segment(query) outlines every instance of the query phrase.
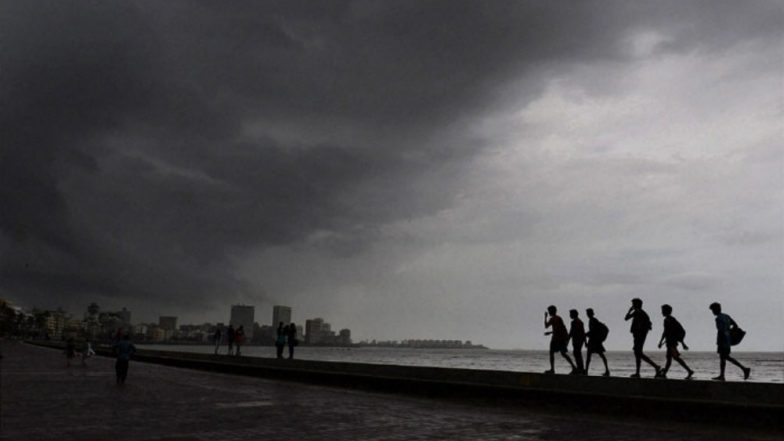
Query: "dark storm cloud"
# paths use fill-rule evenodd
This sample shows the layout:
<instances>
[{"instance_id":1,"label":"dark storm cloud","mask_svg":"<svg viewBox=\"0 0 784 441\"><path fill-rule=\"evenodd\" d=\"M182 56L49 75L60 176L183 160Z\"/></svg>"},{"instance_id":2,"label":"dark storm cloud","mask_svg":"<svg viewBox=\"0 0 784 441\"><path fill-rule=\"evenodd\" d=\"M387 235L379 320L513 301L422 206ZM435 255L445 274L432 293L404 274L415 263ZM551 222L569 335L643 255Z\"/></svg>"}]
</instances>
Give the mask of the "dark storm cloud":
<instances>
[{"instance_id":1,"label":"dark storm cloud","mask_svg":"<svg viewBox=\"0 0 784 441\"><path fill-rule=\"evenodd\" d=\"M767 32L776 21L756 8L725 12L725 5L698 2L679 9L585 2L574 5L545 2L360 2L183 3L179 2L3 2L1 10L0 128L3 134L0 185L3 294L38 301L84 302L95 296L148 299L165 305L187 298L190 307L208 306L212 297L259 293L237 276L233 266L248 251L260 246L296 244L321 231L330 233L317 242L342 255L358 252L382 223L428 214L450 205L471 158L481 153L482 142L462 137L461 123L501 108L512 84L526 79L516 94L535 95L542 79L529 74L553 64L623 58L620 42L629 29L673 22L671 49L685 50L705 41L720 46L735 33ZM320 124L344 134L324 140ZM274 136L274 127L284 127L289 136ZM723 23L728 32L718 33L713 27Z\"/></svg>"}]
</instances>

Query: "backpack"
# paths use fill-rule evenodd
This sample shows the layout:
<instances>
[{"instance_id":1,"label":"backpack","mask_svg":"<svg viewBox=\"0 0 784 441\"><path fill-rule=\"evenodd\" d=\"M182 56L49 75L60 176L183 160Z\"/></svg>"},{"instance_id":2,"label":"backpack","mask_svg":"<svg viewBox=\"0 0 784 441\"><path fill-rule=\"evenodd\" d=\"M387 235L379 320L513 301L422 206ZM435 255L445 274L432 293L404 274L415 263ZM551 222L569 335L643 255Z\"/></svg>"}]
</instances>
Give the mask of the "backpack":
<instances>
[{"instance_id":1,"label":"backpack","mask_svg":"<svg viewBox=\"0 0 784 441\"><path fill-rule=\"evenodd\" d=\"M686 333L685 329L683 327L677 320L673 319L673 323L672 336L675 340L677 342L681 342L684 340Z\"/></svg>"},{"instance_id":2,"label":"backpack","mask_svg":"<svg viewBox=\"0 0 784 441\"><path fill-rule=\"evenodd\" d=\"M600 343L604 342L607 338L609 333L609 328L603 323L597 320L593 330L591 330L591 340Z\"/></svg>"}]
</instances>

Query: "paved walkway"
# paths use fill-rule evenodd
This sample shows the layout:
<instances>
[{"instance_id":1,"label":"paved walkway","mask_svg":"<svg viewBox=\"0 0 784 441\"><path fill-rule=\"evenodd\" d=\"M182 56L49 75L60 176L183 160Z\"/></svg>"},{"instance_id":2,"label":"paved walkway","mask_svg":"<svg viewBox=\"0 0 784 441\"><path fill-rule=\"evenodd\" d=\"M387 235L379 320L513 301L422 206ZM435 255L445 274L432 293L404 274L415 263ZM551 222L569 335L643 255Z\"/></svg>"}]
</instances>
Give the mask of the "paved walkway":
<instances>
[{"instance_id":1,"label":"paved walkway","mask_svg":"<svg viewBox=\"0 0 784 441\"><path fill-rule=\"evenodd\" d=\"M123 388L114 384L113 360L101 357L92 358L87 369L77 365L66 369L64 357L59 351L20 344L5 344L2 349L4 357L0 362L0 441L72 440L219 441L248 440L504 440L725 440L777 439L773 436L707 428L635 420L552 415L521 408L503 407L341 389L190 370L136 362L131 363L127 384Z\"/></svg>"}]
</instances>

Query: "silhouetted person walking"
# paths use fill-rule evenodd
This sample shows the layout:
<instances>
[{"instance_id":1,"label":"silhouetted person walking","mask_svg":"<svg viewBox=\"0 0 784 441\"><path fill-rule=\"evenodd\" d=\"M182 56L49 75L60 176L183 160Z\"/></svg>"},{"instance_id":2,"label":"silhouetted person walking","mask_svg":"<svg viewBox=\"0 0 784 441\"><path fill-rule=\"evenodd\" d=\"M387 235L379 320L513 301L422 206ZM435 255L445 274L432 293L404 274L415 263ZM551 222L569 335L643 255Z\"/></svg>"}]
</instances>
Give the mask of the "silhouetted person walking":
<instances>
[{"instance_id":1,"label":"silhouetted person walking","mask_svg":"<svg viewBox=\"0 0 784 441\"><path fill-rule=\"evenodd\" d=\"M715 302L708 306L716 317L717 339L717 351L720 357L720 375L712 379L714 380L725 381L725 374L726 362L728 361L737 366L743 371L744 380L748 379L750 375L751 369L744 366L739 362L730 356L732 343L731 334L731 329L738 327L737 323L728 315L722 312L720 303Z\"/></svg>"},{"instance_id":2,"label":"silhouetted person walking","mask_svg":"<svg viewBox=\"0 0 784 441\"><path fill-rule=\"evenodd\" d=\"M552 331L544 333L547 335L552 335L551 338L549 355L550 367L545 373L550 374L554 374L554 355L557 351L570 363L573 372L577 369L575 365L567 353L567 346L569 338L569 334L562 319L557 314L557 307L550 305L544 315L544 324L545 328L552 327Z\"/></svg>"},{"instance_id":3,"label":"silhouetted person walking","mask_svg":"<svg viewBox=\"0 0 784 441\"><path fill-rule=\"evenodd\" d=\"M235 339L235 330L231 324L230 324L228 328L226 333L227 337L228 353L227 351L228 356L233 354L233 350Z\"/></svg>"},{"instance_id":4,"label":"silhouetted person walking","mask_svg":"<svg viewBox=\"0 0 784 441\"><path fill-rule=\"evenodd\" d=\"M573 374L585 374L584 364L583 366L582 348L585 342L586 336L584 324L579 318L579 314L577 310L573 309L569 311L571 322L569 333L569 337L572 343L574 360L577 367L578 368L571 373Z\"/></svg>"},{"instance_id":5,"label":"silhouetted person walking","mask_svg":"<svg viewBox=\"0 0 784 441\"><path fill-rule=\"evenodd\" d=\"M587 339L587 352L585 369L587 375L589 368L592 354L597 354L603 361L605 369L603 376L610 376L610 372L608 367L608 363L605 354L604 356L605 350L603 343L606 339L609 333L609 329L606 325L595 318L594 310L592 308L588 308L585 313L589 317Z\"/></svg>"},{"instance_id":6,"label":"silhouetted person walking","mask_svg":"<svg viewBox=\"0 0 784 441\"><path fill-rule=\"evenodd\" d=\"M244 343L245 339L244 325L240 325L238 329L235 332L235 342L236 348L235 355L240 357L241 353L241 347Z\"/></svg>"},{"instance_id":7,"label":"silhouetted person walking","mask_svg":"<svg viewBox=\"0 0 784 441\"><path fill-rule=\"evenodd\" d=\"M113 350L117 357L115 365L116 375L116 382L121 385L124 384L127 376L129 366L129 362L136 349L129 339L129 335L125 334L122 338L113 344Z\"/></svg>"},{"instance_id":8,"label":"silhouetted person walking","mask_svg":"<svg viewBox=\"0 0 784 441\"><path fill-rule=\"evenodd\" d=\"M625 317L625 321L632 320L630 331L632 333L634 342L633 349L635 358L636 372L630 376L633 378L640 378L641 360L653 366L656 372L655 376L658 377L660 374L660 367L642 352L648 332L652 329L652 324L648 315L642 308L643 301L637 297L631 300L632 305Z\"/></svg>"},{"instance_id":9,"label":"silhouetted person walking","mask_svg":"<svg viewBox=\"0 0 784 441\"><path fill-rule=\"evenodd\" d=\"M280 322L278 327L276 331L276 338L275 342L276 350L276 355L278 359L283 359L283 350L285 346L286 340L287 328L285 327L283 322Z\"/></svg>"},{"instance_id":10,"label":"silhouetted person walking","mask_svg":"<svg viewBox=\"0 0 784 441\"><path fill-rule=\"evenodd\" d=\"M222 339L222 332L220 327L217 327L214 334L213 333L213 338L215 346L214 353L216 356L218 353L219 349Z\"/></svg>"},{"instance_id":11,"label":"silhouetted person walking","mask_svg":"<svg viewBox=\"0 0 784 441\"><path fill-rule=\"evenodd\" d=\"M66 367L71 367L71 362L76 356L76 346L73 338L69 338L66 343L65 353L66 357Z\"/></svg>"},{"instance_id":12,"label":"silhouetted person walking","mask_svg":"<svg viewBox=\"0 0 784 441\"><path fill-rule=\"evenodd\" d=\"M677 347L679 343L683 346L684 350L688 350L688 346L684 342L686 331L679 322L672 315L672 307L666 304L661 306L661 312L664 317L663 328L663 332L658 346L660 349L665 342L666 344L666 362L664 367L660 373L660 377L665 378L673 359L681 365L687 372L686 380L691 379L694 373L682 359L678 351Z\"/></svg>"},{"instance_id":13,"label":"silhouetted person walking","mask_svg":"<svg viewBox=\"0 0 784 441\"><path fill-rule=\"evenodd\" d=\"M294 351L294 347L298 345L297 330L295 324L291 323L288 327L286 333L287 341L289 352L288 358L293 360Z\"/></svg>"}]
</instances>

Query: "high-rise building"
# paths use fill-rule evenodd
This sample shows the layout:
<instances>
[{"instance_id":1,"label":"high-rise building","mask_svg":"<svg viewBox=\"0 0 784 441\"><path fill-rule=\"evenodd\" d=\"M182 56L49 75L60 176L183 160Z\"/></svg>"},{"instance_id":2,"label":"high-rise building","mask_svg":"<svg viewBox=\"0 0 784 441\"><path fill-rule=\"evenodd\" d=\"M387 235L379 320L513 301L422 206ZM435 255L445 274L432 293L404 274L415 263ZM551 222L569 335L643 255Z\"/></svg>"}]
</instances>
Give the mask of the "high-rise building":
<instances>
[{"instance_id":1,"label":"high-rise building","mask_svg":"<svg viewBox=\"0 0 784 441\"><path fill-rule=\"evenodd\" d=\"M347 346L352 344L351 337L351 331L348 329L343 329L339 331L338 343Z\"/></svg>"},{"instance_id":2,"label":"high-rise building","mask_svg":"<svg viewBox=\"0 0 784 441\"><path fill-rule=\"evenodd\" d=\"M285 326L291 323L291 318L292 308L287 306L275 305L273 308L273 319L272 326L277 329L277 327L282 321Z\"/></svg>"},{"instance_id":3,"label":"high-rise building","mask_svg":"<svg viewBox=\"0 0 784 441\"><path fill-rule=\"evenodd\" d=\"M173 331L177 329L177 316L159 316L159 327L164 330Z\"/></svg>"},{"instance_id":4,"label":"high-rise building","mask_svg":"<svg viewBox=\"0 0 784 441\"><path fill-rule=\"evenodd\" d=\"M243 305L232 305L231 310L230 323L235 329L242 325L243 327L245 337L248 341L253 338L254 330L254 320L255 310L254 306Z\"/></svg>"},{"instance_id":5,"label":"high-rise building","mask_svg":"<svg viewBox=\"0 0 784 441\"><path fill-rule=\"evenodd\" d=\"M324 326L324 320L321 318L316 318L307 320L306 319L305 330L305 342L309 344L316 344L322 341L322 330Z\"/></svg>"}]
</instances>

